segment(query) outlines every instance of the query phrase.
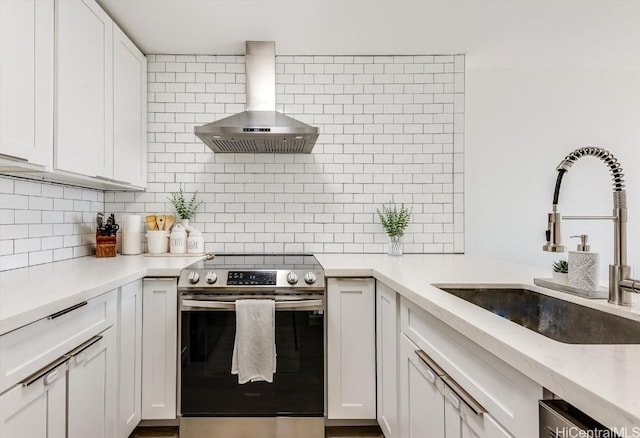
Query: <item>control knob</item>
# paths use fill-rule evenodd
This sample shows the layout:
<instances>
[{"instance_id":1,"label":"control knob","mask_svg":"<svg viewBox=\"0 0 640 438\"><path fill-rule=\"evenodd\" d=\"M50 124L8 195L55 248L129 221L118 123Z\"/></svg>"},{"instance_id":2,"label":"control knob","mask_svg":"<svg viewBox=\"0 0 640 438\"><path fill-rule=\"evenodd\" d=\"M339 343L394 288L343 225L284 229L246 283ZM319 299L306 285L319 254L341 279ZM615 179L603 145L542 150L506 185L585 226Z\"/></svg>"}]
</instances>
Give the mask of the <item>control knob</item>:
<instances>
[{"instance_id":1,"label":"control knob","mask_svg":"<svg viewBox=\"0 0 640 438\"><path fill-rule=\"evenodd\" d=\"M217 279L217 275L215 272L209 271L206 275L206 281L208 284L212 284L216 283Z\"/></svg>"},{"instance_id":2,"label":"control knob","mask_svg":"<svg viewBox=\"0 0 640 438\"><path fill-rule=\"evenodd\" d=\"M304 275L304 281L308 284L313 284L316 280L316 276L311 270Z\"/></svg>"},{"instance_id":3,"label":"control knob","mask_svg":"<svg viewBox=\"0 0 640 438\"><path fill-rule=\"evenodd\" d=\"M289 271L286 277L287 278L287 282L292 285L296 284L298 282L298 278L297 274L293 271Z\"/></svg>"},{"instance_id":4,"label":"control knob","mask_svg":"<svg viewBox=\"0 0 640 438\"><path fill-rule=\"evenodd\" d=\"M194 284L198 283L200 277L198 273L199 272L193 271L189 273L188 278L189 283Z\"/></svg>"}]
</instances>

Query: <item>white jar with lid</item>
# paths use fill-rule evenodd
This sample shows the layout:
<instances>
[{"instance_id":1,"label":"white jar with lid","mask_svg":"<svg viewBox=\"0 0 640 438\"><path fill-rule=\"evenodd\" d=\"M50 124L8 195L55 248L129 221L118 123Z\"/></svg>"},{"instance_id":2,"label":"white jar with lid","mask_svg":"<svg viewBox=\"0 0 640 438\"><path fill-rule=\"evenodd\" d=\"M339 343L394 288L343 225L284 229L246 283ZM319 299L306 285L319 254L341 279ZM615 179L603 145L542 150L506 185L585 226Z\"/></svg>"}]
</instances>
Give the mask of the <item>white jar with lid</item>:
<instances>
[{"instance_id":1,"label":"white jar with lid","mask_svg":"<svg viewBox=\"0 0 640 438\"><path fill-rule=\"evenodd\" d=\"M180 224L174 224L172 231L170 235L170 253L177 254L182 254L186 253L187 249L187 233L184 227Z\"/></svg>"},{"instance_id":2,"label":"white jar with lid","mask_svg":"<svg viewBox=\"0 0 640 438\"><path fill-rule=\"evenodd\" d=\"M199 254L204 252L204 240L201 232L197 229L193 229L189 234L187 241L187 252L190 254Z\"/></svg>"}]
</instances>

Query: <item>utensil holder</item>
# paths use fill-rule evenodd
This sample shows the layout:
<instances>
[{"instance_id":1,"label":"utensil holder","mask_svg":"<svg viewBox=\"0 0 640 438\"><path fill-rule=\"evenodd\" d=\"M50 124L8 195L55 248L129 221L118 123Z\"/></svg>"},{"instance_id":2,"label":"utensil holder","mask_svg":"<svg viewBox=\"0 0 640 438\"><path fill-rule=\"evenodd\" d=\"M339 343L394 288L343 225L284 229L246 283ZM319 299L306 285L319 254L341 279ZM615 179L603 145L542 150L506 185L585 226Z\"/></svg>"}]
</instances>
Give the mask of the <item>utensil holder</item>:
<instances>
[{"instance_id":1,"label":"utensil holder","mask_svg":"<svg viewBox=\"0 0 640 438\"><path fill-rule=\"evenodd\" d=\"M116 257L117 236L115 235L103 236L96 233L96 257L100 258L105 257Z\"/></svg>"}]
</instances>

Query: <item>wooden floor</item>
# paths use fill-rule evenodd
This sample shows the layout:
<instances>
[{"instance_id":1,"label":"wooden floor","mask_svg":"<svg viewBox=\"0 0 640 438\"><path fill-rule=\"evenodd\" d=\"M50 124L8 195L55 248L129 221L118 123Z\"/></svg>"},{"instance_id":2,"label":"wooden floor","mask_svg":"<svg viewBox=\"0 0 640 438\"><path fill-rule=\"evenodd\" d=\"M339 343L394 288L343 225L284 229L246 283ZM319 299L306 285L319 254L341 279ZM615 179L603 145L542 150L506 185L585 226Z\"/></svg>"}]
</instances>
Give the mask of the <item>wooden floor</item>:
<instances>
[{"instance_id":1,"label":"wooden floor","mask_svg":"<svg viewBox=\"0 0 640 438\"><path fill-rule=\"evenodd\" d=\"M326 438L385 438L379 428L374 426L375 427L331 427L326 429ZM179 436L177 428L165 427L167 428L145 427L143 428L137 428L131 436L130 438L179 438Z\"/></svg>"}]
</instances>

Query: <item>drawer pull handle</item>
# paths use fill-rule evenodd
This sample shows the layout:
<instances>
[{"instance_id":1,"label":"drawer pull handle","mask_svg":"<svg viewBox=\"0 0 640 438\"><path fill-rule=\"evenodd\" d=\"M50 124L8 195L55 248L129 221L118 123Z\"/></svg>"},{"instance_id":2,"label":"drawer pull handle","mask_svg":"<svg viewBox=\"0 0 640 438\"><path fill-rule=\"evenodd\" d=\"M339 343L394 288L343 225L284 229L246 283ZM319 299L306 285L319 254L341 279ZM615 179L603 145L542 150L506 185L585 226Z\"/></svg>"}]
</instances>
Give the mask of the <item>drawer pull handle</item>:
<instances>
[{"instance_id":1,"label":"drawer pull handle","mask_svg":"<svg viewBox=\"0 0 640 438\"><path fill-rule=\"evenodd\" d=\"M459 398L463 403L469 407L474 414L478 416L484 414L486 411L483 406L479 403L470 395L456 382L449 376L445 376L444 379L445 383L450 391L449 393L453 393L452 395Z\"/></svg>"},{"instance_id":2,"label":"drawer pull handle","mask_svg":"<svg viewBox=\"0 0 640 438\"><path fill-rule=\"evenodd\" d=\"M47 385L53 383L57 378L58 371L57 368L66 363L69 359L65 356L62 356L53 362L37 371L23 380L21 383L22 386L26 387L38 381L40 378L45 377L44 384ZM53 374L53 370L55 373L54 377L49 377Z\"/></svg>"},{"instance_id":3,"label":"drawer pull handle","mask_svg":"<svg viewBox=\"0 0 640 438\"><path fill-rule=\"evenodd\" d=\"M76 348L70 351L70 352L64 355L67 359L74 358L76 363L81 363L85 358L84 351L102 339L102 335L96 335L87 341Z\"/></svg>"},{"instance_id":4,"label":"drawer pull handle","mask_svg":"<svg viewBox=\"0 0 640 438\"><path fill-rule=\"evenodd\" d=\"M17 161L29 163L29 160L24 158L8 154L4 153L0 153L0 157L4 157L9 159Z\"/></svg>"},{"instance_id":5,"label":"drawer pull handle","mask_svg":"<svg viewBox=\"0 0 640 438\"><path fill-rule=\"evenodd\" d=\"M60 311L53 314L46 318L50 320L55 319L61 316L86 305L89 303L85 301L80 303Z\"/></svg>"},{"instance_id":6,"label":"drawer pull handle","mask_svg":"<svg viewBox=\"0 0 640 438\"><path fill-rule=\"evenodd\" d=\"M419 357L421 361L427 365L436 375L441 376L446 375L445 371L432 359L422 350L415 350L415 354Z\"/></svg>"},{"instance_id":7,"label":"drawer pull handle","mask_svg":"<svg viewBox=\"0 0 640 438\"><path fill-rule=\"evenodd\" d=\"M373 279L373 277L329 277L337 281L369 281Z\"/></svg>"}]
</instances>

